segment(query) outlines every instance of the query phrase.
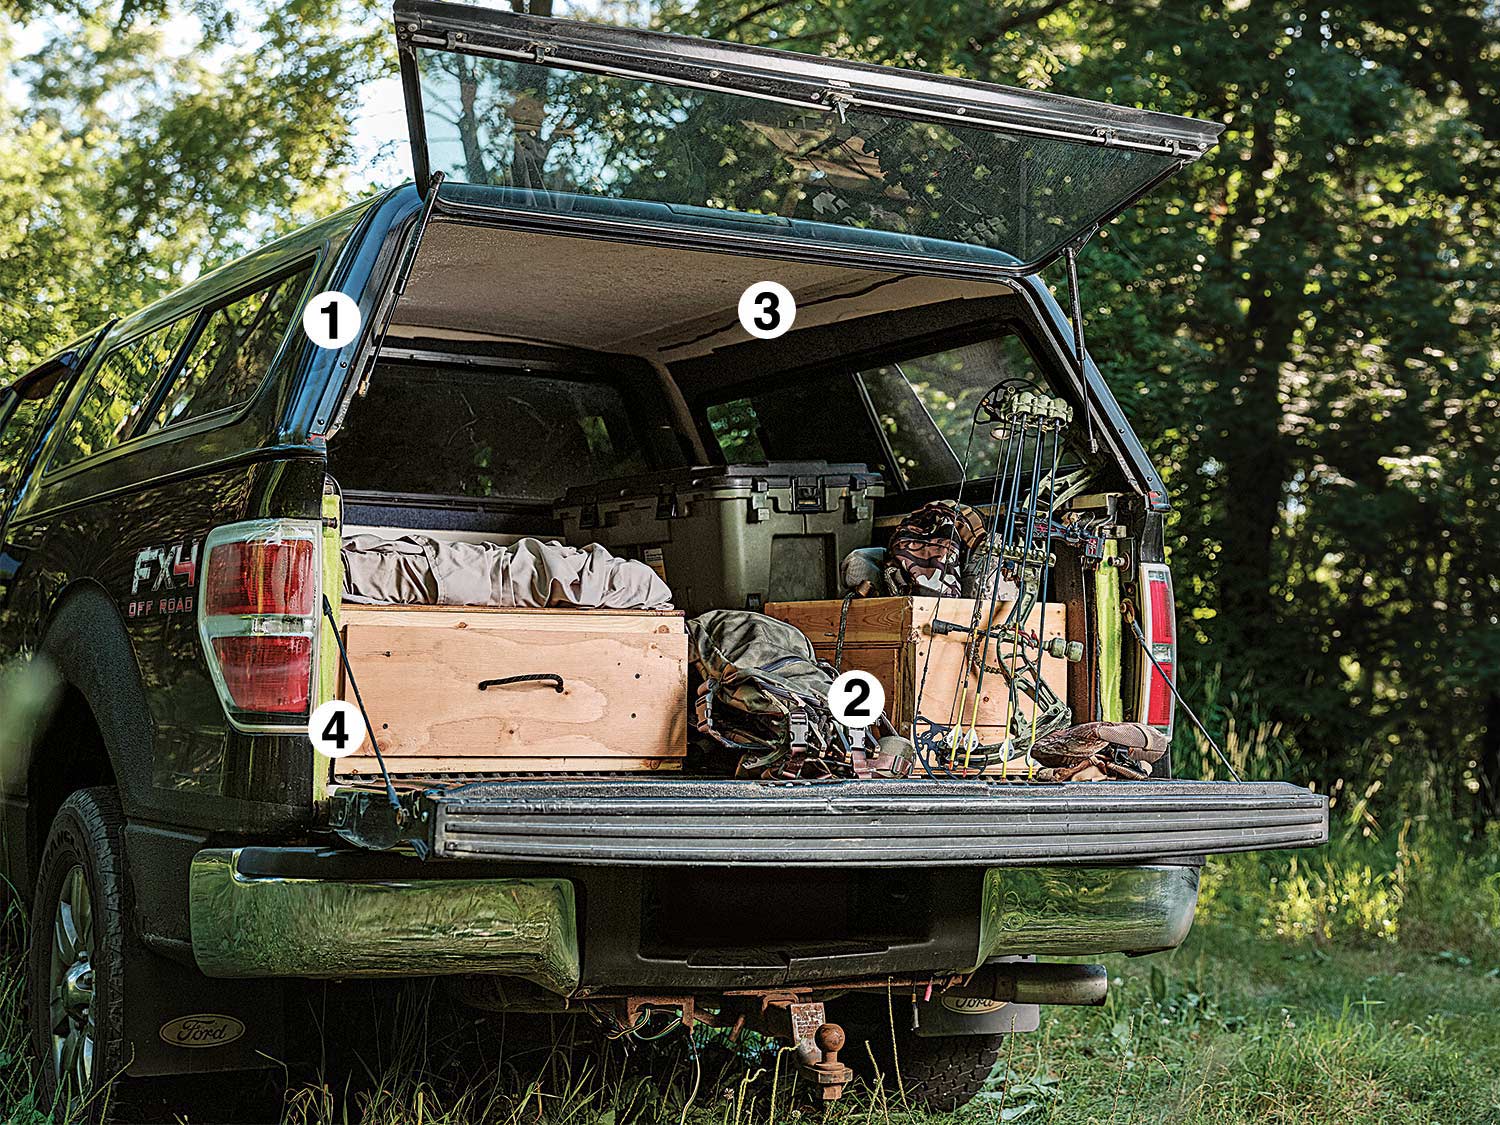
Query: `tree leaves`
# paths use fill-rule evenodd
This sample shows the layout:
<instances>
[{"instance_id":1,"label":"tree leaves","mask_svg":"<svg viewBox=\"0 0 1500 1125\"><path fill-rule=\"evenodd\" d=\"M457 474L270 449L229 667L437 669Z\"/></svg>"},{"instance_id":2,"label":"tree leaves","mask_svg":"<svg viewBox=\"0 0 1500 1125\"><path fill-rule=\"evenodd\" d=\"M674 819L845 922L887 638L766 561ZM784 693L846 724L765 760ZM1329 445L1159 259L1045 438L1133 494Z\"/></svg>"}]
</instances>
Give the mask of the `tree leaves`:
<instances>
[{"instance_id":1,"label":"tree leaves","mask_svg":"<svg viewBox=\"0 0 1500 1125\"><path fill-rule=\"evenodd\" d=\"M0 97L0 211L15 218L5 229L27 232L13 243L0 234L0 279L17 278L5 291L29 298L0 308L0 340L8 366L39 356L110 316L129 312L201 271L335 208L355 189L346 177L356 160L350 126L366 81L389 67L387 32L374 16L384 5L332 0L299 0L235 20L213 5L168 3L160 9L95 8L42 21L41 48L10 66L24 96L15 97L15 82Z\"/></svg>"},{"instance_id":2,"label":"tree leaves","mask_svg":"<svg viewBox=\"0 0 1500 1125\"><path fill-rule=\"evenodd\" d=\"M1168 481L1176 507L1169 536L1184 624L1233 681L1247 671L1291 739L1306 778L1325 782L1368 770L1370 746L1399 746L1406 793L1435 810L1500 809L1500 732L1487 728L1483 709L1500 715L1500 620L1497 366L1496 105L1500 31L1478 3L1415 7L1387 0L1322 7L1262 0L1232 6L1093 3L953 6L940 0L839 0L833 3L711 3L662 15L672 27L1105 98L1227 123L1220 148L1104 232L1082 260L1090 346Z\"/></svg>"}]
</instances>

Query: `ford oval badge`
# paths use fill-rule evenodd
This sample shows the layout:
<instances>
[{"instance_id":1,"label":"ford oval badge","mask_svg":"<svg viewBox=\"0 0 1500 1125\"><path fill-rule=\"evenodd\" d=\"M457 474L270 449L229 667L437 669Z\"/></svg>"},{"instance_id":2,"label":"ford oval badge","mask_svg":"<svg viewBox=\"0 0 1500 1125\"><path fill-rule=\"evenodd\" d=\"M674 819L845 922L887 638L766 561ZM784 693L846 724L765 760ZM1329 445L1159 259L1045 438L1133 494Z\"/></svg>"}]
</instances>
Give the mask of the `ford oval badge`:
<instances>
[{"instance_id":1,"label":"ford oval badge","mask_svg":"<svg viewBox=\"0 0 1500 1125\"><path fill-rule=\"evenodd\" d=\"M210 1048L223 1046L242 1038L246 1026L238 1019L227 1015L206 1013L179 1017L162 1025L159 1032L160 1038L169 1045L187 1048Z\"/></svg>"}]
</instances>

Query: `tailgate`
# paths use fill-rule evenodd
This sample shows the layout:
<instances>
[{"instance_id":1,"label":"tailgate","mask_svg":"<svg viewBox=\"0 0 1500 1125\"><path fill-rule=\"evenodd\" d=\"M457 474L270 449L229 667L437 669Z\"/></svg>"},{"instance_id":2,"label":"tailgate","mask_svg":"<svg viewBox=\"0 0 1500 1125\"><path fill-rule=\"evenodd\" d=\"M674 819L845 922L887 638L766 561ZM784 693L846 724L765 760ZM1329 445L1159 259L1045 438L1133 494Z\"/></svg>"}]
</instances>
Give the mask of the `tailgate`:
<instances>
[{"instance_id":1,"label":"tailgate","mask_svg":"<svg viewBox=\"0 0 1500 1125\"><path fill-rule=\"evenodd\" d=\"M391 847L405 842L432 858L650 866L667 865L792 866L1018 865L1121 862L1322 845L1328 838L1328 799L1285 782L1125 781L1044 785L956 780L774 782L754 780L671 780L624 777L605 780L492 780L405 793L399 815L379 788L345 788L334 796L331 824L343 837L363 847Z\"/></svg>"}]
</instances>

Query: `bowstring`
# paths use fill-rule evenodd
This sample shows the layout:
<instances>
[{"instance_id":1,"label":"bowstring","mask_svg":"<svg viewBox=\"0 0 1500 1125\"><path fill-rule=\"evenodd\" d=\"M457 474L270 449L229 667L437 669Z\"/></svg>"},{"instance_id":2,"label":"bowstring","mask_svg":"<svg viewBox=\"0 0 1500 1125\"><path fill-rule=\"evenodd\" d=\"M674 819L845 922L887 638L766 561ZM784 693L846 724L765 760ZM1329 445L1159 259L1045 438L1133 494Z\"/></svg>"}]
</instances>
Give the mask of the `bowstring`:
<instances>
[{"instance_id":1,"label":"bowstring","mask_svg":"<svg viewBox=\"0 0 1500 1125\"><path fill-rule=\"evenodd\" d=\"M994 564L989 578L990 592L987 600L980 589L975 597L960 677L951 711L953 751L962 742L965 748L963 768L968 772L977 740L985 669L985 658L993 632L1001 582L1004 578L1005 545L1014 541L1014 518L1021 499L1021 480L1027 436L1025 425L1012 415L997 419L1005 433L997 459L985 548ZM1001 389L1025 381L1012 378L1000 382L985 395L975 413L975 425L982 405ZM979 655L979 671L972 688L973 702L967 722L963 713L969 696L976 651ZM990 609L981 632L980 621L986 599ZM1005 534L1001 534L1001 520L1005 521ZM997 555L996 544L1002 545Z\"/></svg>"},{"instance_id":2,"label":"bowstring","mask_svg":"<svg viewBox=\"0 0 1500 1125\"><path fill-rule=\"evenodd\" d=\"M1007 537L1013 547L1018 537L1015 533L1015 521L1022 507L1019 489L1020 463L1024 457L1026 441L1030 439L1033 445L1030 481L1024 507L1027 522L1021 565L1016 568L1016 599L1001 626L1001 643L996 644L996 656L1000 657L1002 644L1008 632L1011 640L1011 667L1025 660L1018 634L1022 625L1029 587L1030 556L1034 538L1035 511L1037 507L1041 466L1042 430L1028 422L1016 426L1020 436L1016 442L1019 448L1014 505L1009 512ZM1007 713L1004 738L1010 739L1010 727L1019 706L1017 677L1012 673L1007 676ZM976 696L976 721L978 698L987 669L987 661L981 660L977 679ZM991 591L992 613L999 596L999 576L997 572Z\"/></svg>"},{"instance_id":3,"label":"bowstring","mask_svg":"<svg viewBox=\"0 0 1500 1125\"><path fill-rule=\"evenodd\" d=\"M925 694L925 687L937 636L929 626L929 641L914 703L913 744L918 743L916 724L923 720L922 705ZM969 464L980 407L976 406L971 422L960 467L961 471L955 502L955 516L961 507L964 490L967 482ZM939 582L934 608L933 622L940 618L944 586ZM931 779L932 773L926 749L921 747L918 753L924 772ZM956 557L960 552L956 517L953 524L951 541ZM940 766L944 773L948 772ZM985 401L981 398L980 405Z\"/></svg>"},{"instance_id":4,"label":"bowstring","mask_svg":"<svg viewBox=\"0 0 1500 1125\"><path fill-rule=\"evenodd\" d=\"M977 734L983 675L984 655L987 651L990 633L994 625L995 594L1002 571L1002 559L996 558L993 553L1001 517L1002 456L1007 469L1009 465L1009 452L1012 445L1013 429L1007 424L1007 435L997 460L997 472L991 498L992 513L987 532L986 549L994 560L993 573L994 590L989 601L990 611L981 634L979 624L984 598L975 596L959 685L961 692L956 688L957 706L951 713L959 732L963 733L963 707L967 697L968 685L976 644L979 652L980 675L974 691L974 702L969 736L965 738L964 770L968 770Z\"/></svg>"},{"instance_id":5,"label":"bowstring","mask_svg":"<svg viewBox=\"0 0 1500 1125\"><path fill-rule=\"evenodd\" d=\"M1025 426L1012 418L1007 424L1007 491L1004 502L1005 530L1002 538L999 534L1002 563L1007 553L1013 552L1016 541L1015 517L1021 502L1021 476L1023 468L1026 439ZM992 577L991 602L993 616L993 607L998 598L1002 573L998 572ZM997 526L1000 512L997 510ZM1003 634L1004 622L1000 626Z\"/></svg>"},{"instance_id":6,"label":"bowstring","mask_svg":"<svg viewBox=\"0 0 1500 1125\"><path fill-rule=\"evenodd\" d=\"M1060 456L1062 424L1059 420L1052 433L1052 462L1048 488L1046 533L1043 556L1044 569L1040 581L1041 606L1034 663L1027 662L1036 692L1042 694L1043 672L1043 647L1046 637L1046 618L1047 612L1046 581L1050 574L1051 546L1057 499L1056 479ZM1035 763L1031 756L1037 738L1038 716L1042 701L1034 694L1027 753L1028 780L1034 775Z\"/></svg>"},{"instance_id":7,"label":"bowstring","mask_svg":"<svg viewBox=\"0 0 1500 1125\"><path fill-rule=\"evenodd\" d=\"M1007 432L997 461L996 476L991 496L992 516L988 530L989 540L988 549L993 552L1002 514L1006 516L1004 545L994 568L990 601L992 617L1004 568L1004 549L1015 546L1015 515L1021 500L1020 479L1024 456L1025 438L1012 418L1002 421ZM955 499L954 519L949 542L954 547L955 563L961 553L959 522L980 415L985 403L997 392L1010 385L1031 385L1025 380L1009 376L994 385L979 399L972 413L961 464L961 475ZM967 698L968 675L977 626L975 622L966 645L964 673L950 700L950 729L963 730L962 707ZM930 727L934 724L922 714L926 685L938 636L929 624L929 642L925 653L914 706L914 718ZM932 625L940 620L945 585L940 582L934 600ZM977 737L977 717L985 663L981 658L979 683L976 687L973 729ZM1040 465L1038 448L1032 476L1031 498L1034 507ZM919 759L927 776L933 776L927 750L923 746L919 751ZM986 652L993 621L984 631L980 652ZM1011 618L1020 607L1022 586L1018 582L1018 604L1012 608ZM1013 709L1015 687L1011 684L1010 702ZM940 765L941 772L951 776L951 771ZM962 565L956 568L961 583ZM979 609L976 598L975 616Z\"/></svg>"},{"instance_id":8,"label":"bowstring","mask_svg":"<svg viewBox=\"0 0 1500 1125\"><path fill-rule=\"evenodd\" d=\"M1035 771L1029 755L1037 739L1037 713L1041 706L1043 649L1046 615L1045 587L1050 571L1051 546L1057 499L1055 481L1060 462L1063 421L1040 419L1033 425L1011 427L1007 437L1014 437L1016 429L1022 431L1015 443L1017 448L1015 481L1007 505L1006 545L1011 549L1021 545L1023 564L1018 570L1017 596L996 643L997 662L1008 683L1005 740L1010 738L1010 726L1020 705L1021 673L1030 676L1032 708L1027 751L1029 775ZM1036 517L1042 506L1041 489L1047 488L1046 519L1041 560L1036 566L1036 597L1042 598L1039 630L1035 637L1036 654L1028 654L1021 632L1024 625L1023 615L1031 585L1025 577L1030 568L1027 563L1036 544ZM1023 507L1019 485L1020 467L1027 439L1034 440L1031 479ZM988 661L981 658L976 689L974 730L977 736L978 705ZM1001 646L1007 634L1011 643L1010 659L1013 672L1005 674ZM1041 478L1042 456L1050 430L1050 476ZM991 595L991 618L998 600L1001 574L995 574ZM1015 518L1024 511L1028 523L1023 541L1015 526ZM982 653L987 653L991 629L987 629ZM965 754L966 770L972 757ZM992 761L987 753L984 759L988 764Z\"/></svg>"}]
</instances>

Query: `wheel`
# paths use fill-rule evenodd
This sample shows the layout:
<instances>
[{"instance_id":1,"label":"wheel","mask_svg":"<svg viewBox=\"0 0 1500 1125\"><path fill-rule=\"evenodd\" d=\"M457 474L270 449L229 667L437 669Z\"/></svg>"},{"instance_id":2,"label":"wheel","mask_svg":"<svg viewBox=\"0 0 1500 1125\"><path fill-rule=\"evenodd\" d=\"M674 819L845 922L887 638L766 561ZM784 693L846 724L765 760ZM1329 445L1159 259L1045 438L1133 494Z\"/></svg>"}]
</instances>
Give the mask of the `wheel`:
<instances>
[{"instance_id":1,"label":"wheel","mask_svg":"<svg viewBox=\"0 0 1500 1125\"><path fill-rule=\"evenodd\" d=\"M78 791L65 801L51 825L38 876L28 955L28 993L30 1021L44 1108L53 1110L58 1120L103 1121L108 1105L107 1087L129 1062L123 1015L124 922L129 907L122 836L124 820L116 793L107 787Z\"/></svg>"},{"instance_id":2,"label":"wheel","mask_svg":"<svg viewBox=\"0 0 1500 1125\"><path fill-rule=\"evenodd\" d=\"M867 1082L880 1082L896 1097L898 1074L901 1092L912 1109L947 1112L962 1108L983 1091L1000 1055L1005 1035L985 1034L923 1038L899 1024L895 1032L894 1055L890 1020L883 995L875 1005L868 997L846 998L840 1011L830 1017L840 1021L846 1030L847 1044L839 1057Z\"/></svg>"},{"instance_id":3,"label":"wheel","mask_svg":"<svg viewBox=\"0 0 1500 1125\"><path fill-rule=\"evenodd\" d=\"M912 1108L946 1112L962 1108L983 1091L999 1057L1004 1035L984 1035L922 1038L911 1034L898 1035L897 1044L901 1087ZM888 1085L894 1086L896 1067L886 1068L882 1062Z\"/></svg>"}]
</instances>

